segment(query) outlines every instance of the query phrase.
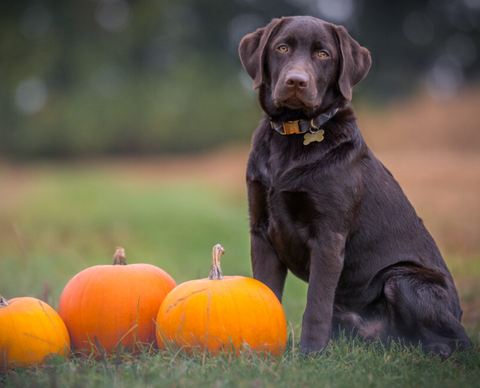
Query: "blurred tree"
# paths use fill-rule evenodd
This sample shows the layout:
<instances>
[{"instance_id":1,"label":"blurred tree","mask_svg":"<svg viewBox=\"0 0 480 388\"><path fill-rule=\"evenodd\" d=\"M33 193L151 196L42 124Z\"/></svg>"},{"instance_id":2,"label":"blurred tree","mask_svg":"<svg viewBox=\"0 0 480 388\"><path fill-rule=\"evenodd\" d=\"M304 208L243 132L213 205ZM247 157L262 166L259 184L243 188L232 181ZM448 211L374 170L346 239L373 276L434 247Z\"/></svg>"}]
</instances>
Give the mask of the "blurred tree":
<instances>
[{"instance_id":1,"label":"blurred tree","mask_svg":"<svg viewBox=\"0 0 480 388\"><path fill-rule=\"evenodd\" d=\"M244 35L266 24L274 17L301 14L309 14L337 24L343 24L358 41L372 52L373 62L372 74L359 86L363 97L379 103L408 95L422 87L441 97L447 97L457 92L464 84L478 81L480 70L480 2L476 0L405 0L401 2L355 0L135 0L24 0L0 2L0 156L22 158L88 156L104 154L147 154L198 151L217 145L248 139L260 116L251 82L241 69L237 54L238 43Z\"/></svg>"}]
</instances>

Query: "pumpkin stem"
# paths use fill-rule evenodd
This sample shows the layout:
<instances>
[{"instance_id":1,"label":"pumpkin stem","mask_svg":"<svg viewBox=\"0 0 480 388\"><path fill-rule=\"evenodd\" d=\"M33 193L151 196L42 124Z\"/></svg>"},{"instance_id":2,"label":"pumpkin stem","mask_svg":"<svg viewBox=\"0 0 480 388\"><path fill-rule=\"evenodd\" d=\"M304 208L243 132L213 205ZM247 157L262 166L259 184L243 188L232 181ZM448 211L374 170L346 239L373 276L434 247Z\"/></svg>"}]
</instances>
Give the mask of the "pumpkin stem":
<instances>
[{"instance_id":1,"label":"pumpkin stem","mask_svg":"<svg viewBox=\"0 0 480 388\"><path fill-rule=\"evenodd\" d=\"M127 265L126 259L125 252L124 248L120 247L116 247L116 250L113 256L113 265Z\"/></svg>"},{"instance_id":2,"label":"pumpkin stem","mask_svg":"<svg viewBox=\"0 0 480 388\"><path fill-rule=\"evenodd\" d=\"M11 304L5 299L5 298L0 295L0 308L6 307Z\"/></svg>"},{"instance_id":3,"label":"pumpkin stem","mask_svg":"<svg viewBox=\"0 0 480 388\"><path fill-rule=\"evenodd\" d=\"M212 251L213 258L209 276L208 279L211 280L219 280L223 279L223 276L220 264L220 258L225 252L224 248L219 244L218 244L213 247L213 253Z\"/></svg>"}]
</instances>

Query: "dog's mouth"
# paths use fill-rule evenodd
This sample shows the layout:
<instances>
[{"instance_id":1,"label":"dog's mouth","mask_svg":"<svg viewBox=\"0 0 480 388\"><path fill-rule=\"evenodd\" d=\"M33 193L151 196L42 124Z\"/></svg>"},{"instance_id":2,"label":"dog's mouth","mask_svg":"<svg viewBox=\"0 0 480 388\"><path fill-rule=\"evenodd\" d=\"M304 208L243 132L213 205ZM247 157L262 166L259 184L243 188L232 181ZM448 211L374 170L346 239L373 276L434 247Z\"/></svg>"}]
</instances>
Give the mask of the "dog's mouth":
<instances>
[{"instance_id":1,"label":"dog's mouth","mask_svg":"<svg viewBox=\"0 0 480 388\"><path fill-rule=\"evenodd\" d=\"M296 96L295 96L282 100L276 100L275 104L277 108L283 108L285 107L294 110L303 109L307 108L308 109L312 109L313 107L312 105L300 98Z\"/></svg>"},{"instance_id":2,"label":"dog's mouth","mask_svg":"<svg viewBox=\"0 0 480 388\"><path fill-rule=\"evenodd\" d=\"M311 119L320 108L323 100L317 95L313 96L310 95L309 91L303 90L290 90L272 85L271 89L264 90L264 98L261 98L262 109L271 117L275 117L284 121L302 119Z\"/></svg>"},{"instance_id":3,"label":"dog's mouth","mask_svg":"<svg viewBox=\"0 0 480 388\"><path fill-rule=\"evenodd\" d=\"M319 106L316 102L312 101L304 93L294 90L288 93L283 90L278 91L274 91L273 96L273 100L275 104L276 108L288 108L294 110L306 110L310 111L314 109Z\"/></svg>"},{"instance_id":4,"label":"dog's mouth","mask_svg":"<svg viewBox=\"0 0 480 388\"><path fill-rule=\"evenodd\" d=\"M302 113L302 116L309 118L318 106L303 99L298 96L294 95L294 96L281 100L274 100L275 106L279 111L286 112L293 112Z\"/></svg>"}]
</instances>

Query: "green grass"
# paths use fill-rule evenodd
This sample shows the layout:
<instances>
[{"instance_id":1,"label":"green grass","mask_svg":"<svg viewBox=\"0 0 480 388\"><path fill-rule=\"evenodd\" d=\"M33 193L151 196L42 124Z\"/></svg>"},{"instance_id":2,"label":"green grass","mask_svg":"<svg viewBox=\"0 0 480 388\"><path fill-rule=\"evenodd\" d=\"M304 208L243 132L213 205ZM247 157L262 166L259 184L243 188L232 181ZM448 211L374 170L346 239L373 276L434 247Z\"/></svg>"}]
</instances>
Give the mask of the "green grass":
<instances>
[{"instance_id":1,"label":"green grass","mask_svg":"<svg viewBox=\"0 0 480 388\"><path fill-rule=\"evenodd\" d=\"M175 351L149 351L135 357L124 355L112 356L106 363L85 359L70 359L67 363L60 359L53 359L44 369L20 369L2 376L5 387L122 387L128 388L141 387L273 387L277 388L306 387L413 387L480 387L480 355L478 351L456 353L446 361L441 361L439 357L427 357L418 349L408 349L395 344L387 348L378 343L366 344L356 339L343 338L331 343L324 354L315 358L301 356L293 345L291 336L287 351L278 359L260 356L246 352L237 358L227 355L212 357L199 354L191 356Z\"/></svg>"},{"instance_id":2,"label":"green grass","mask_svg":"<svg viewBox=\"0 0 480 388\"><path fill-rule=\"evenodd\" d=\"M26 295L42 298L56 308L63 287L78 272L90 266L110 263L116 246L124 246L129 264L143 262L156 265L168 272L178 283L208 276L212 257L212 247L220 242L227 252L222 258L222 268L225 275L251 276L247 207L244 189L240 192L208 186L202 181L180 181L176 183L166 183L134 178L100 168L94 169L69 165L65 167L51 166L35 168L29 180L28 188L20 192L13 206L3 207L0 203L0 294L7 298ZM305 305L306 284L290 275L286 285L285 309L290 321L298 324Z\"/></svg>"},{"instance_id":3,"label":"green grass","mask_svg":"<svg viewBox=\"0 0 480 388\"><path fill-rule=\"evenodd\" d=\"M227 250L221 262L224 274L251 276L249 253L248 218L245 193L234 188L213 187L201 181L160 182L125 175L105 169L76 166L45 166L34 168L13 199L0 203L0 294L8 299L19 296L34 296L45 300L56 309L63 288L70 278L83 269L93 265L109 263L117 245L126 249L128 263L146 262L159 266L173 276L178 283L208 276L213 245L220 242ZM279 360L245 355L239 358L188 356L181 353L152 351L136 357L125 355L110 359L107 366L100 362L72 358L66 362L55 359L43 369L20 369L0 376L0 386L17 387L152 387L160 386L273 387L419 387L480 387L480 368L479 333L471 327L469 333L476 342L473 350L455 354L445 362L436 357L426 357L417 349L406 349L396 345L387 349L379 344L366 344L354 339L342 339L331 343L324 355L317 358L303 358L297 350L301 318L305 304L306 284L289 275L284 296L284 305L290 332L288 349ZM464 266L454 267L453 273L478 279L478 262L469 260ZM480 289L470 288L469 299L479 298Z\"/></svg>"}]
</instances>

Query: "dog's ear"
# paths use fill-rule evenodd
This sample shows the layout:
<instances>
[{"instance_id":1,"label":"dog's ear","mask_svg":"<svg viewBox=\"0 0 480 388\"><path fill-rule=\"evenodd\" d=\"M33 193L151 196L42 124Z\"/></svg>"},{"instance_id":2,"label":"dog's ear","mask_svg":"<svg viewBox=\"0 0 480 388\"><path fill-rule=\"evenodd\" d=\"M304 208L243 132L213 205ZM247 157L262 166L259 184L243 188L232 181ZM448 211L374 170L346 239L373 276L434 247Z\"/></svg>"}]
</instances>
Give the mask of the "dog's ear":
<instances>
[{"instance_id":1,"label":"dog's ear","mask_svg":"<svg viewBox=\"0 0 480 388\"><path fill-rule=\"evenodd\" d=\"M337 37L340 50L340 70L338 82L340 91L347 100L351 100L353 87L362 81L366 76L372 64L370 53L367 49L363 47L349 35L345 28L341 26L335 26L335 32Z\"/></svg>"},{"instance_id":2,"label":"dog's ear","mask_svg":"<svg viewBox=\"0 0 480 388\"><path fill-rule=\"evenodd\" d=\"M256 89L260 87L263 82L263 72L266 47L268 42L283 21L283 19L273 19L267 26L256 30L256 31L245 36L240 43L239 48L239 56L242 64L248 74L253 80L253 88Z\"/></svg>"}]
</instances>

